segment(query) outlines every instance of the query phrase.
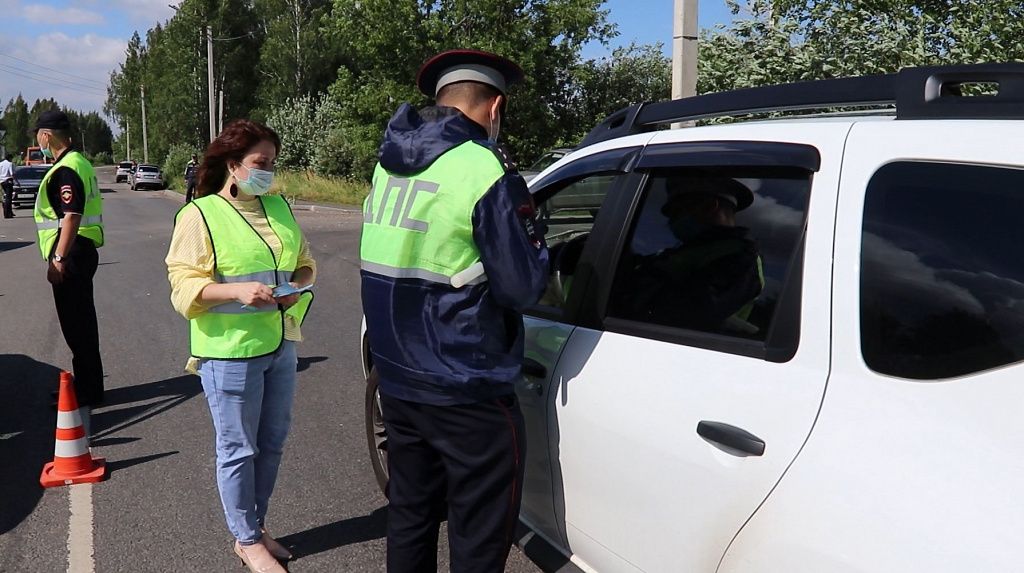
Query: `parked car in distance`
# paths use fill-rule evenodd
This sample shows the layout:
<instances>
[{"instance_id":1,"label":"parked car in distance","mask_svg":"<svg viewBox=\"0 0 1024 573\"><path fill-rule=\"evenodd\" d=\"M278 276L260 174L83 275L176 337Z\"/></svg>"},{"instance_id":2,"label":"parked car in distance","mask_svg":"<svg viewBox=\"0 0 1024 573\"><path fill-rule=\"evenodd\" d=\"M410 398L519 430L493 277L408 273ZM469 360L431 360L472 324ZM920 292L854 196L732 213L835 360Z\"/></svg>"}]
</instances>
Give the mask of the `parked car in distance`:
<instances>
[{"instance_id":1,"label":"parked car in distance","mask_svg":"<svg viewBox=\"0 0 1024 573\"><path fill-rule=\"evenodd\" d=\"M545 153L530 166L525 169L519 171L527 183L548 167L570 153L573 149L565 148L556 148Z\"/></svg>"},{"instance_id":2,"label":"parked car in distance","mask_svg":"<svg viewBox=\"0 0 1024 573\"><path fill-rule=\"evenodd\" d=\"M123 181L127 182L130 180L134 167L134 163L130 161L123 161L118 163L115 176L115 182L119 183Z\"/></svg>"},{"instance_id":3,"label":"parked car in distance","mask_svg":"<svg viewBox=\"0 0 1024 573\"><path fill-rule=\"evenodd\" d=\"M15 167L14 172L15 184L12 199L12 204L15 208L30 207L34 205L40 184L42 179L52 166L45 164L39 164L37 165L24 165Z\"/></svg>"},{"instance_id":4,"label":"parked car in distance","mask_svg":"<svg viewBox=\"0 0 1024 573\"><path fill-rule=\"evenodd\" d=\"M162 172L158 166L149 164L139 164L130 177L131 190L139 190L146 188L159 190L165 188L165 181Z\"/></svg>"}]
</instances>

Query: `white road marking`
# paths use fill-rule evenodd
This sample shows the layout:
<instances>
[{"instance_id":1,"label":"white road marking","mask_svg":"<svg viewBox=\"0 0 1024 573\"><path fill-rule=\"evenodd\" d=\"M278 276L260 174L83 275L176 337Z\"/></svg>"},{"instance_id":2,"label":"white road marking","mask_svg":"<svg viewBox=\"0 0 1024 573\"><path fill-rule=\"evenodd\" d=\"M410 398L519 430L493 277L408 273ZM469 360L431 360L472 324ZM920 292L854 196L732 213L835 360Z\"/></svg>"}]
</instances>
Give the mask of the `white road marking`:
<instances>
[{"instance_id":1,"label":"white road marking","mask_svg":"<svg viewBox=\"0 0 1024 573\"><path fill-rule=\"evenodd\" d=\"M93 551L93 523L92 484L78 484L69 487L70 520L67 546L68 550L68 573L94 573L95 569Z\"/></svg>"}]
</instances>

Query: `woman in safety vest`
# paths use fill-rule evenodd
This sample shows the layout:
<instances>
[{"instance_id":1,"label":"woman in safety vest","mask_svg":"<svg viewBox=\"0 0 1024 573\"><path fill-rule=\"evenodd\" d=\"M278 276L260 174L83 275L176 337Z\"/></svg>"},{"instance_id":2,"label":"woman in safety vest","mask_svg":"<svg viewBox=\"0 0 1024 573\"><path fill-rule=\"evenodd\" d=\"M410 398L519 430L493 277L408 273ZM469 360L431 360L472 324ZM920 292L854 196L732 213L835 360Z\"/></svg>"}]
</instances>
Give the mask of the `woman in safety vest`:
<instances>
[{"instance_id":1,"label":"woman in safety vest","mask_svg":"<svg viewBox=\"0 0 1024 573\"><path fill-rule=\"evenodd\" d=\"M307 244L284 198L269 194L275 159L281 147L278 135L266 126L243 119L229 124L207 149L198 173L197 198L179 211L166 260L174 308L189 320L191 356L187 370L200 375L216 431L217 481L229 529L236 539L233 550L250 570L264 573L285 571L277 561L292 558L288 550L269 536L264 523L290 421L297 367L295 343L301 340L300 326L311 301L312 292L293 292L313 283L316 268Z\"/></svg>"}]
</instances>

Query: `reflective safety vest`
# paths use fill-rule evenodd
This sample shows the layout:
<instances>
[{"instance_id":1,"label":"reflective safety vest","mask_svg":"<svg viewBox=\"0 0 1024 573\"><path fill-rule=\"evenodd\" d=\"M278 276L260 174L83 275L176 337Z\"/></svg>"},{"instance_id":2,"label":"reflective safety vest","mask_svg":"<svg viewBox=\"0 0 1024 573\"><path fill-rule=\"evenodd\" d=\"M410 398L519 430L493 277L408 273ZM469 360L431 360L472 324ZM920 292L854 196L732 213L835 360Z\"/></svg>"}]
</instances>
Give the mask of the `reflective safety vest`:
<instances>
[{"instance_id":1,"label":"reflective safety vest","mask_svg":"<svg viewBox=\"0 0 1024 573\"><path fill-rule=\"evenodd\" d=\"M412 278L448 285L477 284L487 280L480 272L469 281L452 280L480 262L480 255L473 236L473 212L478 202L506 172L493 151L477 143L467 142L446 152L425 170L412 176L391 175L379 163L375 169L371 191L364 203L361 248L361 268L365 271L397 279Z\"/></svg>"},{"instance_id":2,"label":"reflective safety vest","mask_svg":"<svg viewBox=\"0 0 1024 573\"><path fill-rule=\"evenodd\" d=\"M287 283L295 270L302 243L302 234L287 203L279 196L258 197L271 228L283 244L280 257L276 257L269 245L225 198L215 194L195 200L178 211L176 222L185 209L198 208L209 232L215 260L214 280L219 283L260 282L271 287ZM284 320L286 315L293 317L301 325L313 298L311 292L304 292L296 304L284 311L279 305L256 308L246 307L236 301L218 304L190 320L190 340L191 354L199 358L222 359L245 359L271 354L279 348L284 339Z\"/></svg>"},{"instance_id":3,"label":"reflective safety vest","mask_svg":"<svg viewBox=\"0 0 1024 573\"><path fill-rule=\"evenodd\" d=\"M48 261L55 244L59 229L63 224L63 219L58 219L56 212L51 204L46 190L52 175L61 167L67 167L73 170L83 182L86 198L84 210L77 235L91 239L97 248L104 245L104 231L102 217L102 202L100 189L91 163L78 151L69 151L55 164L47 172L41 180L36 197L34 216L37 228L38 244L42 258Z\"/></svg>"}]
</instances>

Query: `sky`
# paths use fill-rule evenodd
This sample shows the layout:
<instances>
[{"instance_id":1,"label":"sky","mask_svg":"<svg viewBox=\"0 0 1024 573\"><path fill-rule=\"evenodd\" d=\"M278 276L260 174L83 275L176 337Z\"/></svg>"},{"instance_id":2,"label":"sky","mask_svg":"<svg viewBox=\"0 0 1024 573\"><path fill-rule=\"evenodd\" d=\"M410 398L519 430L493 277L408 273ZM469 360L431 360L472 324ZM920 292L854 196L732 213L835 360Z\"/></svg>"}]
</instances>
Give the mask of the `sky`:
<instances>
[{"instance_id":1,"label":"sky","mask_svg":"<svg viewBox=\"0 0 1024 573\"><path fill-rule=\"evenodd\" d=\"M21 93L30 105L35 99L52 97L65 106L82 111L102 111L109 74L123 62L128 40L136 30L145 39L145 31L157 23L169 19L178 0L0 0L0 107ZM609 19L618 25L619 35L606 47L598 44L588 45L582 54L589 58L601 57L617 46L636 41L640 43L664 42L667 51L671 46L673 0L607 0L605 6L610 12ZM699 0L698 21L701 28L728 22L732 19L723 0Z\"/></svg>"}]
</instances>

